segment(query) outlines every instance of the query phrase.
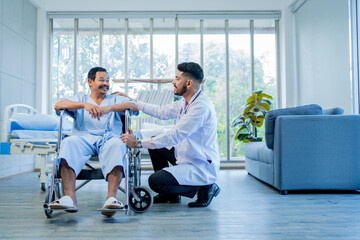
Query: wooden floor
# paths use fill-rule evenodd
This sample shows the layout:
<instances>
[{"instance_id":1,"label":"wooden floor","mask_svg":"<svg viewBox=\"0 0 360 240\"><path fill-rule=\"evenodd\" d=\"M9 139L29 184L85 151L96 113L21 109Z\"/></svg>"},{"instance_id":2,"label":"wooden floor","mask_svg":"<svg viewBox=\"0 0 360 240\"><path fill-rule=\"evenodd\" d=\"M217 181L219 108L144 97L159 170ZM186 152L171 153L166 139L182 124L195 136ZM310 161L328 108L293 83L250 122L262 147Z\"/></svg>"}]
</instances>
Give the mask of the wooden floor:
<instances>
[{"instance_id":1,"label":"wooden floor","mask_svg":"<svg viewBox=\"0 0 360 240\"><path fill-rule=\"evenodd\" d=\"M28 173L0 181L0 239L133 239L224 239L228 240L237 239L360 239L360 194L356 192L296 192L285 196L281 195L274 189L250 176L243 170L221 170L218 184L221 188L221 193L208 208L191 209L186 206L190 199L183 198L181 204L161 204L155 205L147 212L143 214L133 214L128 216L121 212L110 218L103 217L96 209L102 206L106 195L106 183L102 180L94 181L77 192L80 212L76 213L55 212L49 220L44 214L42 205L46 194L39 190L37 173ZM151 172L145 172L142 176L144 185L147 185L147 178ZM124 201L124 194L121 193L119 199Z\"/></svg>"}]
</instances>

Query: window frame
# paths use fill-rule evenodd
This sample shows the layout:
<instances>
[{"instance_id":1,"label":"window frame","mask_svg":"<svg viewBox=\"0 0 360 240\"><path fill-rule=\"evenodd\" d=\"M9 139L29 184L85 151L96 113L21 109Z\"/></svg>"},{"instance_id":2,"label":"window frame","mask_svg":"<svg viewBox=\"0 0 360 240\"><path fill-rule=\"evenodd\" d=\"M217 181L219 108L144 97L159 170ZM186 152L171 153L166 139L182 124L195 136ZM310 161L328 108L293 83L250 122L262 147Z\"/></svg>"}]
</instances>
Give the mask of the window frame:
<instances>
[{"instance_id":1,"label":"window frame","mask_svg":"<svg viewBox=\"0 0 360 240\"><path fill-rule=\"evenodd\" d=\"M99 34L99 66L102 66L103 60L103 45L104 25L104 21L108 18L120 18L125 20L124 33L125 40L124 59L125 64L124 75L124 79L116 79L112 81L115 83L120 82L124 82L125 88L125 93L128 93L128 84L131 82L137 82L145 79L129 79L128 75L129 55L128 49L129 47L129 19L140 18L147 18L150 20L149 29L150 39L149 43L150 51L150 80L154 79L153 73L154 65L153 52L154 19L163 18L175 18L174 28L175 36L175 67L174 72L176 72L176 67L179 62L179 21L186 19L194 19L199 21L200 27L200 65L204 67L204 20L213 19L219 19L224 20L226 68L226 142L226 157L221 161L243 161L242 157L231 157L230 130L230 99L229 46L229 20L234 19L241 19L249 21L250 36L251 78L251 91L255 91L254 86L255 81L254 72L254 20L261 19L270 19L275 21L275 29L276 77L275 77L277 92L277 106L281 106L280 68L279 39L279 25L280 11L257 11L253 12L243 11L229 12L135 12L110 12L104 13L100 12L96 13L92 12L85 13L79 12L48 12L48 20L50 33L49 44L49 85L52 90L51 66L50 63L52 60L52 46L54 30L53 25L54 18L70 18L74 19L74 94L76 94L78 89L77 69L78 63L78 51L79 19L84 18L95 18L99 20L99 24L98 28ZM150 83L150 89L161 89L161 83ZM49 108L51 111L52 102L52 98L49 92ZM169 82L173 79L157 79L157 81Z\"/></svg>"}]
</instances>

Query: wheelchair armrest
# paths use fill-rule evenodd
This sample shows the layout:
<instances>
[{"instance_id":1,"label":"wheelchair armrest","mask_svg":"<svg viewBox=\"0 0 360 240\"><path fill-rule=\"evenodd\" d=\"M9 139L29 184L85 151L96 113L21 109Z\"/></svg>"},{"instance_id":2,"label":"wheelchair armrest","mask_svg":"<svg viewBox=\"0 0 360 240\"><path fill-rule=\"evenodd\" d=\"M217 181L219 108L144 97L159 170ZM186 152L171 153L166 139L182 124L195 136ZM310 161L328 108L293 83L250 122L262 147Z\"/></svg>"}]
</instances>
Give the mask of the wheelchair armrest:
<instances>
[{"instance_id":1,"label":"wheelchair armrest","mask_svg":"<svg viewBox=\"0 0 360 240\"><path fill-rule=\"evenodd\" d=\"M65 108L60 108L58 113L56 110L56 114L59 115L60 115L60 119L58 135L58 140L56 146L56 151L58 151L62 140L63 138L63 118L64 114L65 114L74 119L75 119L75 114L67 109Z\"/></svg>"},{"instance_id":2,"label":"wheelchair armrest","mask_svg":"<svg viewBox=\"0 0 360 240\"><path fill-rule=\"evenodd\" d=\"M75 117L75 116L74 112L70 111L66 108L60 108L58 113L56 110L56 114L60 116L61 116L62 112L68 116L74 119Z\"/></svg>"},{"instance_id":3,"label":"wheelchair armrest","mask_svg":"<svg viewBox=\"0 0 360 240\"><path fill-rule=\"evenodd\" d=\"M128 112L128 115L131 116L134 114L132 108L126 108L125 111L125 113Z\"/></svg>"}]
</instances>

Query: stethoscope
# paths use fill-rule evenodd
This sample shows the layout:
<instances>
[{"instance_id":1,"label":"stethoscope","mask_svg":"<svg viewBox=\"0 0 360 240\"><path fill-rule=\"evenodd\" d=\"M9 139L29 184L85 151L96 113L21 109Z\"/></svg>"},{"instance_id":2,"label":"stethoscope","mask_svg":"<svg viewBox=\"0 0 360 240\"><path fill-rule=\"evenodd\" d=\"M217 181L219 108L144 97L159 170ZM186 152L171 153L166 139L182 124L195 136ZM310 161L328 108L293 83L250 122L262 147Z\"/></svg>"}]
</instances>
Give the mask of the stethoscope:
<instances>
[{"instance_id":1,"label":"stethoscope","mask_svg":"<svg viewBox=\"0 0 360 240\"><path fill-rule=\"evenodd\" d=\"M199 92L187 106L187 107L184 112L184 114L186 114L190 105L191 104L196 100L201 93L203 91L200 90ZM183 109L181 109L180 113L180 117L182 115Z\"/></svg>"}]
</instances>

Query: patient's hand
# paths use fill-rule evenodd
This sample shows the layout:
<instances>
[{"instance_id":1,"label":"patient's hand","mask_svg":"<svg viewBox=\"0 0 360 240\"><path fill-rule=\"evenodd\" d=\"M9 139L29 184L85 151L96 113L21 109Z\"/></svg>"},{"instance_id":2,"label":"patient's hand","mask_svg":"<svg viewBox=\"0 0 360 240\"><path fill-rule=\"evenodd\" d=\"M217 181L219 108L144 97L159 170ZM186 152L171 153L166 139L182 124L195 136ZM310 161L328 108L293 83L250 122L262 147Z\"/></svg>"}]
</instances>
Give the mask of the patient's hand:
<instances>
[{"instance_id":1,"label":"patient's hand","mask_svg":"<svg viewBox=\"0 0 360 240\"><path fill-rule=\"evenodd\" d=\"M103 114L100 108L101 107L96 106L96 105L88 103L84 103L84 108L87 112L88 111L92 118L98 118L96 119L100 120L100 118Z\"/></svg>"},{"instance_id":2,"label":"patient's hand","mask_svg":"<svg viewBox=\"0 0 360 240\"><path fill-rule=\"evenodd\" d=\"M130 148L135 148L136 146L137 141L134 136L132 131L129 127L129 134L125 133L122 136L122 141Z\"/></svg>"}]
</instances>

